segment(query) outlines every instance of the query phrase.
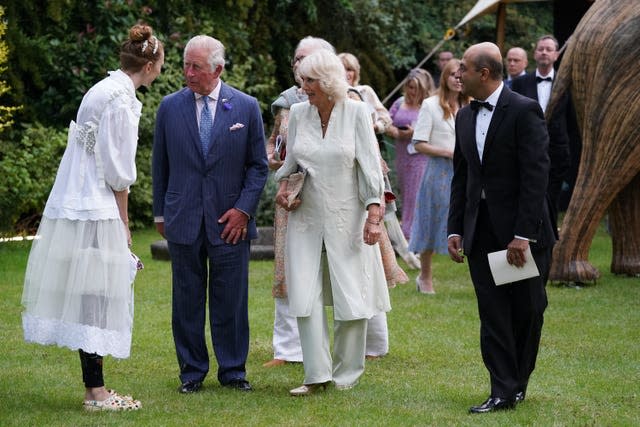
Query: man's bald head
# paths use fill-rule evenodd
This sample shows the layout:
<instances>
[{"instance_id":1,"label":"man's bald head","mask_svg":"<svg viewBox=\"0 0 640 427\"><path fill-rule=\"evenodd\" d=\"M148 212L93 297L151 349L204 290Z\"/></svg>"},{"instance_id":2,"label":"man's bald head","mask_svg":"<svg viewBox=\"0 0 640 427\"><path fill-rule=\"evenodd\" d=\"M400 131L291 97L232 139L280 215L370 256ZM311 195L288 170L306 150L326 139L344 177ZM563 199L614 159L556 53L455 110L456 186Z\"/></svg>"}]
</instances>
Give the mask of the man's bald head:
<instances>
[{"instance_id":1,"label":"man's bald head","mask_svg":"<svg viewBox=\"0 0 640 427\"><path fill-rule=\"evenodd\" d=\"M502 58L500 50L496 44L489 42L483 42L472 46L465 51L465 56L469 55L469 58L478 69L485 68L489 70L489 77L493 80L501 81L503 71Z\"/></svg>"},{"instance_id":2,"label":"man's bald head","mask_svg":"<svg viewBox=\"0 0 640 427\"><path fill-rule=\"evenodd\" d=\"M500 50L494 43L484 42L472 46L467 49L463 56L459 70L456 74L463 84L463 88L462 92L467 95L483 100L493 92L498 87L502 80L503 65Z\"/></svg>"},{"instance_id":3,"label":"man's bald head","mask_svg":"<svg viewBox=\"0 0 640 427\"><path fill-rule=\"evenodd\" d=\"M528 61L527 54L525 50L519 47L512 47L507 53L506 58L507 72L512 79L522 74L528 65Z\"/></svg>"}]
</instances>

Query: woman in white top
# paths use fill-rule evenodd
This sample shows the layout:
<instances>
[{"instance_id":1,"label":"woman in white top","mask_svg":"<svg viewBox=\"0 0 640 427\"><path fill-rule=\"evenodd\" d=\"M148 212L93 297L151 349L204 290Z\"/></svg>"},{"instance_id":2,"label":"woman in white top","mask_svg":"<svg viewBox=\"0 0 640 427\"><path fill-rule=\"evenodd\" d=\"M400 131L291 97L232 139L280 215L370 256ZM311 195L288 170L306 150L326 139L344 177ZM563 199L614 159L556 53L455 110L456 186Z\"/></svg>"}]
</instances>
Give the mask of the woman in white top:
<instances>
[{"instance_id":1,"label":"woman in white top","mask_svg":"<svg viewBox=\"0 0 640 427\"><path fill-rule=\"evenodd\" d=\"M459 67L459 60L452 59L446 65L441 74L439 89L437 94L424 100L420 109L413 137L416 151L429 156L429 158L416 199L416 205L408 250L420 254L421 268L420 274L416 278L416 286L418 291L424 294L434 294L432 274L432 253L447 254L447 224L451 181L453 173L452 161L455 142L455 117L458 110L469 102L469 97L462 94L460 81L454 77Z\"/></svg>"},{"instance_id":2,"label":"woman in white top","mask_svg":"<svg viewBox=\"0 0 640 427\"><path fill-rule=\"evenodd\" d=\"M127 204L129 188L136 180L135 158L142 103L136 98L135 89L142 85L149 86L160 73L164 60L163 46L148 25L135 25L129 31L129 38L122 43L120 50L120 68L95 85L86 93L78 110L76 121L70 123L67 147L60 164L28 261L22 300L24 311L22 317L25 340L46 345L53 344L79 351L85 387L84 408L88 410L123 410L140 408L141 402L105 389L102 371L103 356L109 354L117 358L127 358L130 354L133 313L133 294L131 285L135 275L137 260L129 251L131 240L128 224Z\"/></svg>"},{"instance_id":3,"label":"woman in white top","mask_svg":"<svg viewBox=\"0 0 640 427\"><path fill-rule=\"evenodd\" d=\"M285 247L285 264L289 295L289 310L297 319L303 354L305 376L303 385L290 391L293 396L309 395L333 381L340 390L354 387L364 370L366 326L367 320L377 314L390 310L389 297L379 251L375 246L380 236L382 216L380 203L384 188L376 141L367 104L346 98L347 85L341 60L329 51L319 49L300 63L298 73L309 100L291 106L288 133L288 151L284 164L275 175L280 185L275 201L290 212ZM300 167L307 172L300 198L289 205L286 179ZM330 349L325 304L333 304L334 326L333 358Z\"/></svg>"}]
</instances>

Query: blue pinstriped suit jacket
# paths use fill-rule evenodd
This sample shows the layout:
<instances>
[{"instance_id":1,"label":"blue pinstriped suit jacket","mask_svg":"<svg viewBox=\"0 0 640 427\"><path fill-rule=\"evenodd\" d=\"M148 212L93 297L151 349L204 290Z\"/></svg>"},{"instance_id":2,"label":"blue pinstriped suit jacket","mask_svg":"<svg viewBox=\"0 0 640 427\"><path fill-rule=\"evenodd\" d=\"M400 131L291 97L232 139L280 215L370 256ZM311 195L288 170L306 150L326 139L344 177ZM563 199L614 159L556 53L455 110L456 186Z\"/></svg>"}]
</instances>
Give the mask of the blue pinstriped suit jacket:
<instances>
[{"instance_id":1,"label":"blue pinstriped suit jacket","mask_svg":"<svg viewBox=\"0 0 640 427\"><path fill-rule=\"evenodd\" d=\"M248 227L248 238L253 239L257 237L254 217L268 173L263 124L261 114L257 100L223 83L222 84L216 110L208 153L203 156L199 136L194 93L188 87L164 97L157 114L153 150L153 213L155 217L164 216L166 240L180 244L194 243L204 219L207 236L213 245L224 244L220 236L225 224L218 224L218 219L229 209L235 207L251 215ZM234 130L230 128L238 123L244 126Z\"/></svg>"}]
</instances>

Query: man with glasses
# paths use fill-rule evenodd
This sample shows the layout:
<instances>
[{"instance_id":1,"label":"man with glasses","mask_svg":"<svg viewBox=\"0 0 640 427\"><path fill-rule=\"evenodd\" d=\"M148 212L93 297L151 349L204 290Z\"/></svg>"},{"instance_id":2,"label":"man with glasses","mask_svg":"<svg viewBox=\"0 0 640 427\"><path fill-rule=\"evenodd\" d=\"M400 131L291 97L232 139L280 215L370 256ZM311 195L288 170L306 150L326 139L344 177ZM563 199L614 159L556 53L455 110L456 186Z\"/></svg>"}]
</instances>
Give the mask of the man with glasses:
<instances>
[{"instance_id":1,"label":"man with glasses","mask_svg":"<svg viewBox=\"0 0 640 427\"><path fill-rule=\"evenodd\" d=\"M562 184L566 177L571 165L569 129L569 123L572 123L570 113L572 109L567 91L559 99L550 115L546 114L549 137L549 154L551 162L548 187L547 191L550 199L549 205L552 222L557 234L558 201L562 188ZM534 53L534 59L536 63L536 70L521 77L514 79L511 87L514 91L537 101L545 113L550 99L555 75L554 65L559 56L557 39L550 35L544 35L538 39Z\"/></svg>"},{"instance_id":2,"label":"man with glasses","mask_svg":"<svg viewBox=\"0 0 640 427\"><path fill-rule=\"evenodd\" d=\"M469 106L461 108L456 117L456 138L453 161L454 165L448 223L448 252L453 261L460 263L468 256L470 274L478 302L482 357L491 379L490 396L485 402L468 410L472 413L484 413L513 408L515 404L524 400L530 375L534 369L543 325L543 314L547 304L545 285L550 265L551 251L555 241L545 197L549 170L548 137L542 110L536 102L511 91L502 81L503 64L499 48L495 44L486 42L469 47L464 55L457 76L463 85L462 92L475 98ZM535 262L539 272L538 276L497 286L490 268L487 254L507 249L502 259L508 264L519 268L530 262Z\"/></svg>"}]
</instances>

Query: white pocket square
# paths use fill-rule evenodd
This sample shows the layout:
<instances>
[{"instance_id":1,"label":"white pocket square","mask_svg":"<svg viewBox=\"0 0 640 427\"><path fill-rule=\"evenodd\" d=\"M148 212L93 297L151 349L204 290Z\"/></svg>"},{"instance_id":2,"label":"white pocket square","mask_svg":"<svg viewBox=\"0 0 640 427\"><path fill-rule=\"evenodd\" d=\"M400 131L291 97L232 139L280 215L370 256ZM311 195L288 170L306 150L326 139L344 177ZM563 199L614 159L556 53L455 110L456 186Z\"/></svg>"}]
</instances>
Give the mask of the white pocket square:
<instances>
[{"instance_id":1,"label":"white pocket square","mask_svg":"<svg viewBox=\"0 0 640 427\"><path fill-rule=\"evenodd\" d=\"M244 128L244 124L240 123L236 123L230 127L229 130L232 131L233 131Z\"/></svg>"}]
</instances>

